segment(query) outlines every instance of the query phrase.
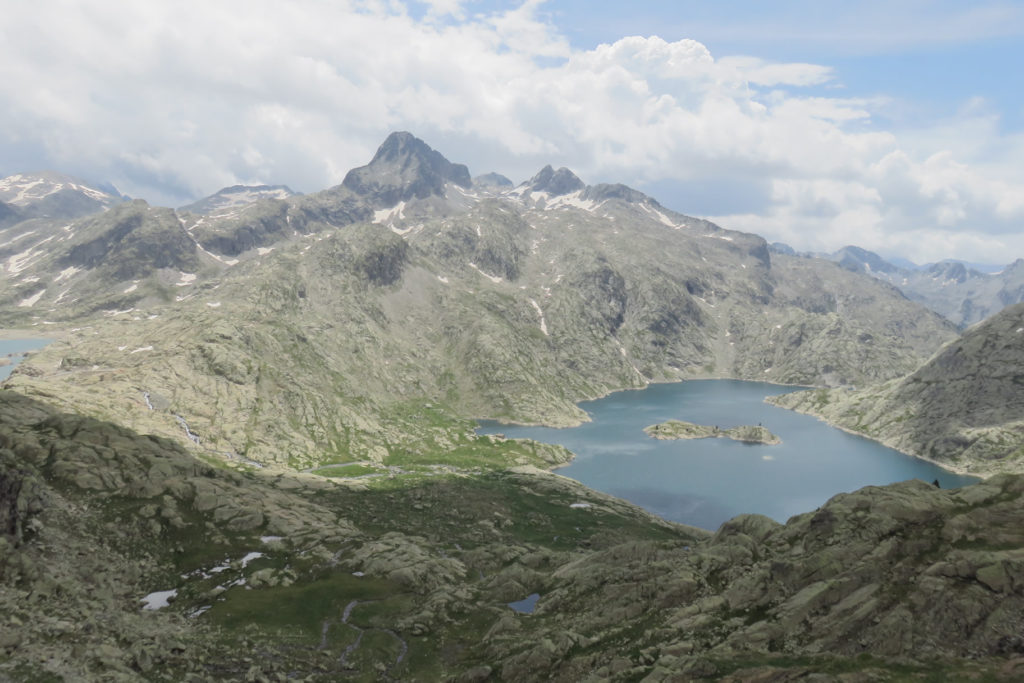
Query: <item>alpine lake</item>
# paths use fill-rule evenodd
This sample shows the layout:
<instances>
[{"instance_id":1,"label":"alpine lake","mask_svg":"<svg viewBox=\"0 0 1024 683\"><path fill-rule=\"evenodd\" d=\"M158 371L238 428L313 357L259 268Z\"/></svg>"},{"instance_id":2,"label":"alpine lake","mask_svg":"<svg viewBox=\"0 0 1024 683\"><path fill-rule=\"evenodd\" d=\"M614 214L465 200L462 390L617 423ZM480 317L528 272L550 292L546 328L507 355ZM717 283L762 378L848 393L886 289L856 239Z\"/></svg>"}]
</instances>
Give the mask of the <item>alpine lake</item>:
<instances>
[{"instance_id":1,"label":"alpine lake","mask_svg":"<svg viewBox=\"0 0 1024 683\"><path fill-rule=\"evenodd\" d=\"M811 417L767 404L765 397L801 390L797 387L736 380L693 380L613 393L603 398L579 404L592 420L573 428L553 428L482 421L477 432L565 445L577 458L557 472L591 488L628 500L666 519L711 530L741 513L760 513L781 522L796 514L812 511L838 493L915 478L952 488L975 483L978 478L955 474L929 462L900 453L871 440L839 430ZM726 438L659 440L646 435L644 427L672 419L726 428L744 425L761 425L783 440L777 445L743 443Z\"/></svg>"}]
</instances>

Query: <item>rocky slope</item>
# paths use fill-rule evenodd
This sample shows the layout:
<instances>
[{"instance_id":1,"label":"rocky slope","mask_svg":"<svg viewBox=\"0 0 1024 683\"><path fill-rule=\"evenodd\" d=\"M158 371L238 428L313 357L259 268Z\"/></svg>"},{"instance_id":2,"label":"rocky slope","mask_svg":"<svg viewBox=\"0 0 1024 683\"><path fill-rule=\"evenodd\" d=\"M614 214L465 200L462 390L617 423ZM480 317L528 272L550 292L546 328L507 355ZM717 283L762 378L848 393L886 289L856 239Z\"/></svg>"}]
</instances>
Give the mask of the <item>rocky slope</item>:
<instances>
[{"instance_id":1,"label":"rocky slope","mask_svg":"<svg viewBox=\"0 0 1024 683\"><path fill-rule=\"evenodd\" d=\"M879 440L902 451L927 458L956 469L983 474L1001 471L1019 471L1024 461L1024 303L1007 308L968 330L958 339L949 343L917 371L879 386L856 391L823 389L773 398L776 404L815 414L843 427Z\"/></svg>"},{"instance_id":2,"label":"rocky slope","mask_svg":"<svg viewBox=\"0 0 1024 683\"><path fill-rule=\"evenodd\" d=\"M1024 670L1024 556L1024 477L1006 475L960 490L943 491L917 481L844 494L782 526L758 515L735 518L713 535L666 522L556 475L529 468L477 477L445 476L338 482L316 476L232 470L199 461L175 443L51 408L6 390L0 393L0 678L16 680L496 680L813 680L830 681L970 679L1017 681ZM540 597L532 614L516 613L506 604L534 593Z\"/></svg>"},{"instance_id":3,"label":"rocky slope","mask_svg":"<svg viewBox=\"0 0 1024 683\"><path fill-rule=\"evenodd\" d=\"M901 296L890 286L824 261L770 254L763 239L669 211L650 198L621 185L587 186L569 170L546 168L518 188L472 184L468 172L407 133L390 135L369 165L351 171L342 185L313 195L262 200L221 216L180 215L136 201L61 228L49 242L9 256L0 286L0 320L7 324L76 328L17 369L7 386L73 410L177 439L207 452L300 468L351 461L397 466L476 446L466 415L565 425L584 418L575 402L646 382L717 376L827 385L864 385L909 372L955 332L952 326ZM535 465L561 457L546 453Z\"/></svg>"}]
</instances>

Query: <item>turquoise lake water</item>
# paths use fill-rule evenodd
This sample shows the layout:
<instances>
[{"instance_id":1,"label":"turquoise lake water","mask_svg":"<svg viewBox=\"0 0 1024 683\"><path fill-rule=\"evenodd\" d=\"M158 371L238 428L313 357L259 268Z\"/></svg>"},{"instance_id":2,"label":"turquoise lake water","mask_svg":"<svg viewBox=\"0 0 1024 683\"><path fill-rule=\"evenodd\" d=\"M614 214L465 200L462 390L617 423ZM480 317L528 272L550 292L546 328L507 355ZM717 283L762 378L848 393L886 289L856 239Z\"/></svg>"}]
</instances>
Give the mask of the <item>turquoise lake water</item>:
<instances>
[{"instance_id":1,"label":"turquoise lake water","mask_svg":"<svg viewBox=\"0 0 1024 683\"><path fill-rule=\"evenodd\" d=\"M51 343L53 339L18 339L14 340L0 340L0 358L7 358L12 362L8 365L4 365L0 366L0 382L6 379L11 373L13 369L21 359L21 353L27 351L39 349Z\"/></svg>"},{"instance_id":2,"label":"turquoise lake water","mask_svg":"<svg viewBox=\"0 0 1024 683\"><path fill-rule=\"evenodd\" d=\"M590 487L630 501L664 518L712 530L731 517L744 513L761 513L782 522L793 515L813 510L838 493L915 478L930 482L937 479L944 489L976 482L976 478L957 475L864 438L835 429L814 418L765 404L764 397L798 390L787 386L732 380L698 380L679 383L653 385L643 390L618 392L601 399L580 404L593 421L568 429L508 425L482 420L479 432L560 444L577 454L574 462L557 471ZM727 427L761 424L783 440L781 445L746 444L723 438L661 441L646 436L643 427L670 419Z\"/></svg>"}]
</instances>

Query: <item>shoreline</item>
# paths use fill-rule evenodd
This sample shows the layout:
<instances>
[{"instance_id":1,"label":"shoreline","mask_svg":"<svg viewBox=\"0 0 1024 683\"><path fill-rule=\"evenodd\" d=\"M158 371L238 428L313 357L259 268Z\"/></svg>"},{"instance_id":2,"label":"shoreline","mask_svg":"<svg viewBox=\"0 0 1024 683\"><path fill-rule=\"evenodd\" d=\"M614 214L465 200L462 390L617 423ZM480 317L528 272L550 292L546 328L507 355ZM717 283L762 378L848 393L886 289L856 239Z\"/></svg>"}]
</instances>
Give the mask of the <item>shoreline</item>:
<instances>
[{"instance_id":1,"label":"shoreline","mask_svg":"<svg viewBox=\"0 0 1024 683\"><path fill-rule=\"evenodd\" d=\"M972 470L949 463L938 461L923 455L908 452L895 445L884 440L867 435L836 423L819 414L804 410L775 405L775 407L810 416L831 427L852 435L857 436L875 442L902 454L934 465L953 474L975 477L982 481L992 476L1008 472L1000 470Z\"/></svg>"},{"instance_id":2,"label":"shoreline","mask_svg":"<svg viewBox=\"0 0 1024 683\"><path fill-rule=\"evenodd\" d=\"M664 381L651 381L642 387L628 387L620 389L614 389L594 398L583 398L573 404L586 414L586 419L582 419L570 424L556 424L541 422L523 422L491 418L470 417L477 425L472 432L478 436L484 436L477 431L481 420L486 420L502 425L559 429L569 429L592 421L588 413L580 407L580 403L602 399L619 392L643 390L655 384L673 384L691 381L726 380L768 384L781 387L791 387L798 390L827 389L828 387L800 384L788 384L760 379L746 379L739 377L698 375L690 377ZM777 405L768 401L769 396L763 400L774 407L810 416L829 426L849 434L870 440L905 455L936 466L950 473L962 476L975 477L980 481L999 474L1008 473L1003 470L974 470L949 463L937 461L929 457L910 452L884 440L872 437L835 423L818 414L803 410ZM569 466L578 456L573 452L573 460L548 468L551 472Z\"/></svg>"}]
</instances>

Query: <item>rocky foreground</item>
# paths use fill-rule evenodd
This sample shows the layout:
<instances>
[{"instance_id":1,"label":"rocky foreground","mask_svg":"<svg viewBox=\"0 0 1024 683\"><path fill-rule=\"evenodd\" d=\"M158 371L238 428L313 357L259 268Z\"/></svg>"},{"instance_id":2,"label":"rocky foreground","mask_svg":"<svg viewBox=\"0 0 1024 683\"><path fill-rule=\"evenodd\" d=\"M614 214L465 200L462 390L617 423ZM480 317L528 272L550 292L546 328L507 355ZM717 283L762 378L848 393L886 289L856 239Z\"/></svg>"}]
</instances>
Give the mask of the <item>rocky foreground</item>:
<instances>
[{"instance_id":1,"label":"rocky foreground","mask_svg":"<svg viewBox=\"0 0 1024 683\"><path fill-rule=\"evenodd\" d=\"M986 676L990 680L1019 680L1024 671L1024 476L1003 475L957 491L910 482L837 496L820 509L779 524L758 515L741 516L710 533L670 524L564 478L530 468L476 476L401 477L367 490L308 475L236 471L198 460L177 444L95 420L62 413L5 390L0 401L0 678L16 680L620 680L793 680L817 672L817 680L905 680ZM506 605L534 592L541 595L534 614L517 614ZM175 590L167 607L144 611L142 597Z\"/></svg>"},{"instance_id":2,"label":"rocky foreground","mask_svg":"<svg viewBox=\"0 0 1024 683\"><path fill-rule=\"evenodd\" d=\"M669 420L665 422L649 426L644 429L645 433L654 438L663 440L682 439L727 438L746 443L757 443L769 445L776 445L782 443L779 437L760 425L744 425L731 428L722 429L717 426L701 425L679 420Z\"/></svg>"}]
</instances>

